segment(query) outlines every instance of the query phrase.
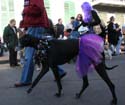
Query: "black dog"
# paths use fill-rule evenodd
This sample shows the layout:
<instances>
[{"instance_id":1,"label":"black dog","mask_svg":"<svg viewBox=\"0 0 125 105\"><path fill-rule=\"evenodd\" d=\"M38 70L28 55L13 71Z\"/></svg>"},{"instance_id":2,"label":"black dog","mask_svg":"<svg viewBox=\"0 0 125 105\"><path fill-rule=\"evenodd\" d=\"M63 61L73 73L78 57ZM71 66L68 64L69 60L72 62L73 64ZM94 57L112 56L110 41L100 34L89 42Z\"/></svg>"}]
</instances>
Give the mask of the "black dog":
<instances>
[{"instance_id":1,"label":"black dog","mask_svg":"<svg viewBox=\"0 0 125 105\"><path fill-rule=\"evenodd\" d=\"M49 71L49 68L51 68L53 72L57 83L58 89L58 93L56 93L56 96L59 97L61 96L62 87L58 71L58 65L60 65L64 64L70 60L78 54L79 48L79 40L77 39L59 40L54 39L50 40L47 40L47 38L38 39L30 36L28 35L26 35L20 39L20 41L22 45L22 47L28 47L26 46L32 47L40 51L39 48L41 49L41 59L42 67L43 67L41 71L35 80L30 88L27 92L30 93L32 90L43 76ZM109 69L107 68L109 67L105 67L105 59L103 59L101 63L94 67L97 72L106 83L110 89L110 90L112 94L113 100L111 101L111 105L116 105L117 103L117 98L115 92L115 87L114 85L109 78L106 71L106 68ZM88 79L87 75L82 78L83 80L83 85L79 93L76 94L76 97L79 98L87 87L88 87L89 83L88 84Z\"/></svg>"}]
</instances>

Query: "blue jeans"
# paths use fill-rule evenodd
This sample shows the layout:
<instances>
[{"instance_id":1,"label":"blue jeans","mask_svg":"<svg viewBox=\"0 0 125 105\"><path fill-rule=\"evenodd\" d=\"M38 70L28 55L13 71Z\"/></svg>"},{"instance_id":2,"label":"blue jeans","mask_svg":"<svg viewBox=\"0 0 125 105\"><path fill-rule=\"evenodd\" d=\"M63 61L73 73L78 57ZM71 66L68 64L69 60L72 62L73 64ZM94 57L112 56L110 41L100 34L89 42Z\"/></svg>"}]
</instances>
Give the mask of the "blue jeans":
<instances>
[{"instance_id":1,"label":"blue jeans","mask_svg":"<svg viewBox=\"0 0 125 105\"><path fill-rule=\"evenodd\" d=\"M59 65L58 67L58 71L60 76L64 74L65 72Z\"/></svg>"},{"instance_id":2,"label":"blue jeans","mask_svg":"<svg viewBox=\"0 0 125 105\"><path fill-rule=\"evenodd\" d=\"M34 69L33 57L35 50L35 49L30 47L26 47L25 50L25 62L23 67L22 74L20 82L23 83L27 84L32 82L32 78ZM39 38L42 37L42 33L46 32L45 31L45 29L41 27L29 27L27 31L27 35L28 34L35 37Z\"/></svg>"},{"instance_id":3,"label":"blue jeans","mask_svg":"<svg viewBox=\"0 0 125 105\"><path fill-rule=\"evenodd\" d=\"M120 36L118 42L117 46L116 47L116 54L120 55L118 54L120 54L120 49L122 41L122 36Z\"/></svg>"},{"instance_id":4,"label":"blue jeans","mask_svg":"<svg viewBox=\"0 0 125 105\"><path fill-rule=\"evenodd\" d=\"M71 35L67 38L72 38L70 39L74 38L75 39L79 38L80 35L78 31L73 31L69 34Z\"/></svg>"}]
</instances>

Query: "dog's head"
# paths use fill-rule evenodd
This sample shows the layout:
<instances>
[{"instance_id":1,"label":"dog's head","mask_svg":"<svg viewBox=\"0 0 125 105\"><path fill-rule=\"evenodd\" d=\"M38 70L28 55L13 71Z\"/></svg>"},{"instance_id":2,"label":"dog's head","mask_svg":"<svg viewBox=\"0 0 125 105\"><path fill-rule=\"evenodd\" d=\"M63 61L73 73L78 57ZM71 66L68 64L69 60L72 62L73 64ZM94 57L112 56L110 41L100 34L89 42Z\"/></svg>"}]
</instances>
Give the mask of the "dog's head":
<instances>
[{"instance_id":1,"label":"dog's head","mask_svg":"<svg viewBox=\"0 0 125 105\"><path fill-rule=\"evenodd\" d=\"M30 35L25 35L19 39L21 46L21 48L28 47L30 47L37 48L38 42L39 44L39 39L34 37Z\"/></svg>"}]
</instances>

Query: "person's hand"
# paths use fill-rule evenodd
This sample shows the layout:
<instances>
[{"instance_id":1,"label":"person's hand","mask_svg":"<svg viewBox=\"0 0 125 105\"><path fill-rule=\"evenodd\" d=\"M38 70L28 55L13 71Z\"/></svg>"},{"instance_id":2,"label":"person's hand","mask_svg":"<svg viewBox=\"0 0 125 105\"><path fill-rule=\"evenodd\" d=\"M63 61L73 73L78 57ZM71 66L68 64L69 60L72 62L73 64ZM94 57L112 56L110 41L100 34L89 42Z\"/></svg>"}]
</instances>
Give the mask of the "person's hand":
<instances>
[{"instance_id":1,"label":"person's hand","mask_svg":"<svg viewBox=\"0 0 125 105\"><path fill-rule=\"evenodd\" d=\"M82 25L85 26L89 25L83 21L82 20Z\"/></svg>"},{"instance_id":2,"label":"person's hand","mask_svg":"<svg viewBox=\"0 0 125 105\"><path fill-rule=\"evenodd\" d=\"M19 37L21 37L25 35L25 32L22 28L22 31L19 27L18 31L19 33Z\"/></svg>"},{"instance_id":3,"label":"person's hand","mask_svg":"<svg viewBox=\"0 0 125 105\"><path fill-rule=\"evenodd\" d=\"M119 31L120 29L121 28L116 28L116 31Z\"/></svg>"}]
</instances>

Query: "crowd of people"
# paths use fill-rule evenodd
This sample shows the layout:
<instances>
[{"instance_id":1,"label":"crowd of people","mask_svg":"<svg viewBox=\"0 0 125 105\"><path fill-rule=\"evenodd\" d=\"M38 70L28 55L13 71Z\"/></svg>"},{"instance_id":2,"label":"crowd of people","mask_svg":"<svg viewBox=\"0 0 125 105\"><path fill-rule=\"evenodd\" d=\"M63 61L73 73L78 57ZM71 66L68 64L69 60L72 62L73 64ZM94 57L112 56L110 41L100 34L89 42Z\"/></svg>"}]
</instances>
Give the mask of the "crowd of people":
<instances>
[{"instance_id":1,"label":"crowd of people","mask_svg":"<svg viewBox=\"0 0 125 105\"><path fill-rule=\"evenodd\" d=\"M26 34L33 36L37 38L40 38L45 35L52 35L54 38L64 40L70 38L80 38L80 37L85 35L86 34L96 34L100 36L104 41L104 51L105 55L109 57L109 59L112 59L112 56L117 55L119 55L121 50L121 45L123 37L123 34L121 29L118 23L115 23L115 17L111 16L109 20L107 25L104 24L103 19L102 21L100 16L99 18L98 12L92 8L88 2L84 2L87 4L81 6L84 13L83 17L82 14L78 14L75 19L73 15L69 20L71 21L65 25L64 26L63 21L60 17L58 20L58 23L54 25L53 24L52 20L48 17L45 9L43 0L37 0L37 2L34 0L24 0L24 7L22 15L23 19L20 23L20 26L18 30L16 26L16 21L15 19L11 19L9 23L10 24L5 27L3 34L3 38L9 50L9 62L11 67L19 66L17 59L17 55L18 47L16 47L20 45L18 38L18 31L20 36ZM21 58L21 64L23 64L22 71L22 75L20 81L17 83L15 83L15 87L19 87L31 85L33 76L34 66L33 58L35 51L35 49L30 47L26 47L26 48L21 51L20 50ZM61 78L65 76L66 72L59 66L58 67L59 73Z\"/></svg>"}]
</instances>

